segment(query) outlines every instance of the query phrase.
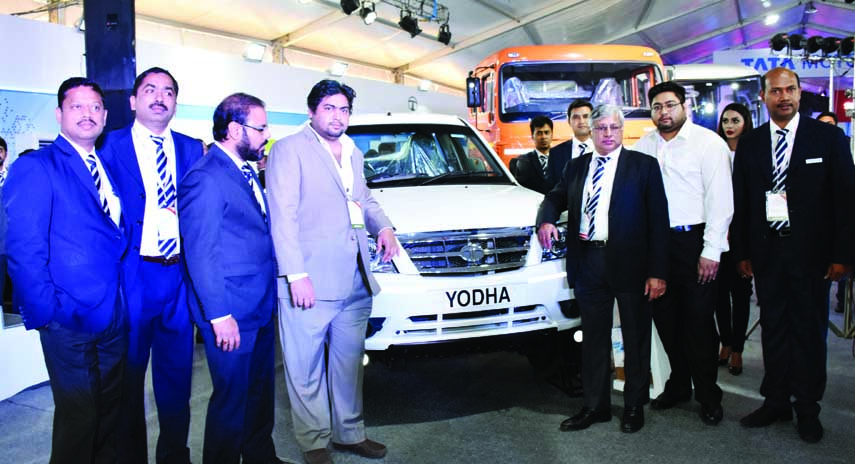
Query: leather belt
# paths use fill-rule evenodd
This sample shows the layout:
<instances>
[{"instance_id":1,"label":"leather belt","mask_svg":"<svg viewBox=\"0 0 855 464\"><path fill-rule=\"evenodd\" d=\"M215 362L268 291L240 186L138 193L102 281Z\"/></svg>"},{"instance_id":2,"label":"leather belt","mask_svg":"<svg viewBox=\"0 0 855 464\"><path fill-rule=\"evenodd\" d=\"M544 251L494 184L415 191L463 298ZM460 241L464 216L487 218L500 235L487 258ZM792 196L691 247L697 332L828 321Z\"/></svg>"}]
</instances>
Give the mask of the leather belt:
<instances>
[{"instance_id":1,"label":"leather belt","mask_svg":"<svg viewBox=\"0 0 855 464\"><path fill-rule=\"evenodd\" d=\"M705 223L699 223L701 224L688 225L684 225L674 226L670 229L675 232L687 232L695 230L700 230L705 227Z\"/></svg>"},{"instance_id":2,"label":"leather belt","mask_svg":"<svg viewBox=\"0 0 855 464\"><path fill-rule=\"evenodd\" d=\"M168 258L161 256L140 256L140 259L147 262L157 263L164 266L168 266L173 265L178 263L180 259L180 255L176 254Z\"/></svg>"},{"instance_id":3,"label":"leather belt","mask_svg":"<svg viewBox=\"0 0 855 464\"><path fill-rule=\"evenodd\" d=\"M792 236L791 228L787 227L788 228L776 229L770 229L771 233L775 236L783 238Z\"/></svg>"},{"instance_id":4,"label":"leather belt","mask_svg":"<svg viewBox=\"0 0 855 464\"><path fill-rule=\"evenodd\" d=\"M603 240L583 240L579 243L581 243L582 248L602 248L606 247L607 241Z\"/></svg>"}]
</instances>

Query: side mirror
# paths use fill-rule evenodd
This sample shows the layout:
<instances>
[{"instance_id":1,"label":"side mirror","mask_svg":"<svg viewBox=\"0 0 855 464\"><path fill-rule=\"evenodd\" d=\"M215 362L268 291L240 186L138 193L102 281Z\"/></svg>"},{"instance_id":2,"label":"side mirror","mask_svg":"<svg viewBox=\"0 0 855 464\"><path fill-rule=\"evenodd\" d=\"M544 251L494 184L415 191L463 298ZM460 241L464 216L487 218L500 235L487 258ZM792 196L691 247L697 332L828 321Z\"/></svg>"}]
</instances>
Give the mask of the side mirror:
<instances>
[{"instance_id":1,"label":"side mirror","mask_svg":"<svg viewBox=\"0 0 855 464\"><path fill-rule=\"evenodd\" d=\"M483 101L481 91L481 82L480 78L474 77L468 77L466 80L466 85L467 107L472 108L478 108L482 106Z\"/></svg>"}]
</instances>

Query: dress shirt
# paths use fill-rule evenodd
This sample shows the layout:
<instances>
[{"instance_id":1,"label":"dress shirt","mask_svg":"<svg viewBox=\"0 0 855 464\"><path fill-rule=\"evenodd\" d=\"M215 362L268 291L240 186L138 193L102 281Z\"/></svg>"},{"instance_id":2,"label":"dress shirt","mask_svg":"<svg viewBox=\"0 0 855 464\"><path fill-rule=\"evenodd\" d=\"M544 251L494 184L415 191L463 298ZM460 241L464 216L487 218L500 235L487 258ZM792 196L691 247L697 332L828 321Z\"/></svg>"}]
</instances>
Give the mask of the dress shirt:
<instances>
[{"instance_id":1,"label":"dress shirt","mask_svg":"<svg viewBox=\"0 0 855 464\"><path fill-rule=\"evenodd\" d=\"M96 163L100 176L102 192L99 192L99 194L103 193L107 202L111 219L116 225L120 225L121 213L121 206L118 195L115 192L110 180L102 163L94 148L91 153L95 155ZM89 166L87 159L90 152L81 147L60 131L60 135L69 142L81 158L88 172Z\"/></svg>"},{"instance_id":2,"label":"dress shirt","mask_svg":"<svg viewBox=\"0 0 855 464\"><path fill-rule=\"evenodd\" d=\"M571 159L574 159L582 155L582 154L593 153L593 147L594 149L593 141L590 137L586 141L582 142L575 138L570 140L571 146ZM586 145L585 151L582 153L580 153L580 146L583 142Z\"/></svg>"},{"instance_id":3,"label":"dress shirt","mask_svg":"<svg viewBox=\"0 0 855 464\"><path fill-rule=\"evenodd\" d=\"M795 136L800 118L798 111L783 129L789 130L786 135L787 149L786 147L784 154L784 165L788 167L793 149ZM776 164L775 155L775 147L778 141L779 135L775 132L780 129L782 129L770 120L771 145L772 157L772 163L773 175ZM786 180L783 184L786 185Z\"/></svg>"},{"instance_id":4,"label":"dress shirt","mask_svg":"<svg viewBox=\"0 0 855 464\"><path fill-rule=\"evenodd\" d=\"M652 131L641 138L633 149L657 158L661 169L669 207L670 223L671 227L705 223L704 244L701 256L718 262L722 252L728 251L727 233L733 214L732 172L729 147L719 135L687 120L674 138L666 142L657 131Z\"/></svg>"},{"instance_id":5,"label":"dress shirt","mask_svg":"<svg viewBox=\"0 0 855 464\"><path fill-rule=\"evenodd\" d=\"M180 250L180 235L178 231L178 215L177 208L169 214L161 214L159 204L158 187L160 179L157 167L157 146L151 138L152 134L163 138L163 148L167 161L167 171L171 174L177 194L178 183L174 143L172 136L172 131L167 128L162 134L155 134L136 120L132 126L131 131L134 148L146 195L140 249L140 256L160 256L159 237L165 240L172 238L176 240L176 248ZM172 234L166 231L175 231Z\"/></svg>"},{"instance_id":6,"label":"dress shirt","mask_svg":"<svg viewBox=\"0 0 855 464\"><path fill-rule=\"evenodd\" d=\"M619 146L616 150L605 155L610 158L605 164L602 178L600 180L600 195L595 213L594 219L595 233L588 240L604 241L608 239L608 229L609 223L608 216L615 175L622 146ZM588 227L589 223L585 216L585 206L589 198L593 193L593 176L597 167L599 154L595 152L591 158L583 194L581 209L580 234L587 234L589 229Z\"/></svg>"}]
</instances>

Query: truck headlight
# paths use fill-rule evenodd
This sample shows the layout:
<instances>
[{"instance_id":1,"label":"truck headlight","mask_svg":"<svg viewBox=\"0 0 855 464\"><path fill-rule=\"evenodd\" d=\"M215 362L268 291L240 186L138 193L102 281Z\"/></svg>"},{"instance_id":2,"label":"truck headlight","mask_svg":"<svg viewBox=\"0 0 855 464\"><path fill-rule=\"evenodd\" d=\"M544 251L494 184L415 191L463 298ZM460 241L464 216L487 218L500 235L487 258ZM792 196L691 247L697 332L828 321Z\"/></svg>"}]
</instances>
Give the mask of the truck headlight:
<instances>
[{"instance_id":1,"label":"truck headlight","mask_svg":"<svg viewBox=\"0 0 855 464\"><path fill-rule=\"evenodd\" d=\"M542 253L542 262L544 262L563 258L566 253L567 223L560 223L556 225L559 237L558 240L553 240L552 247L549 249L544 249Z\"/></svg>"},{"instance_id":2,"label":"truck headlight","mask_svg":"<svg viewBox=\"0 0 855 464\"><path fill-rule=\"evenodd\" d=\"M378 253L378 249L376 241L373 237L369 236L368 240L370 271L377 273L398 273L392 261L384 264L381 260L382 254Z\"/></svg>"}]
</instances>

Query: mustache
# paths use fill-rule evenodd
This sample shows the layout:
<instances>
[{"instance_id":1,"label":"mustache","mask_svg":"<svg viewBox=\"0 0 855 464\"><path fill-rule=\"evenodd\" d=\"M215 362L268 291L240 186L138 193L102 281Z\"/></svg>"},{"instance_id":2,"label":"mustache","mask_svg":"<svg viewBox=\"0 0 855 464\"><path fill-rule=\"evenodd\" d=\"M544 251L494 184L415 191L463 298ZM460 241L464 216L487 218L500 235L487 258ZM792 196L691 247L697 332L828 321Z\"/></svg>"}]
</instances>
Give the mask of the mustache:
<instances>
[{"instance_id":1,"label":"mustache","mask_svg":"<svg viewBox=\"0 0 855 464\"><path fill-rule=\"evenodd\" d=\"M149 106L150 109L154 109L155 107L159 107L165 110L169 110L168 109L164 104L157 102L153 103Z\"/></svg>"}]
</instances>

